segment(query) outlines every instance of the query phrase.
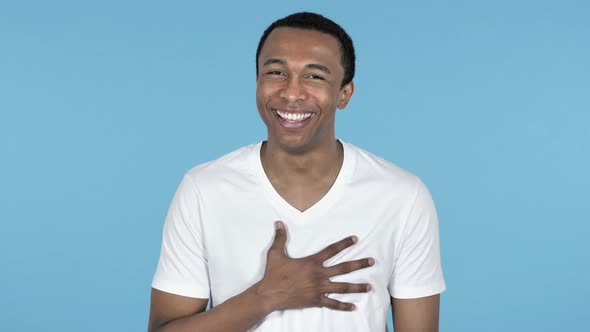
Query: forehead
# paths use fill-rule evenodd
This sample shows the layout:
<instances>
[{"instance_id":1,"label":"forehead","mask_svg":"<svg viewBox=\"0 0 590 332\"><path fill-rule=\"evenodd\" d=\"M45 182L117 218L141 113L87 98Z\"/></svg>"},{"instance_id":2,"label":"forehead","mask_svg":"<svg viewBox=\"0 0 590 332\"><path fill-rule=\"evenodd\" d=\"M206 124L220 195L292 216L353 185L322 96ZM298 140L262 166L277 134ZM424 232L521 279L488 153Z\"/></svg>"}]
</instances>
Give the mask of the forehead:
<instances>
[{"instance_id":1,"label":"forehead","mask_svg":"<svg viewBox=\"0 0 590 332\"><path fill-rule=\"evenodd\" d=\"M330 63L340 63L341 59L341 54L340 43L334 36L321 32L313 30L287 27L280 27L275 29L270 33L261 50L259 62L263 63L266 59L273 58L300 60L312 60L316 61L320 60Z\"/></svg>"}]
</instances>

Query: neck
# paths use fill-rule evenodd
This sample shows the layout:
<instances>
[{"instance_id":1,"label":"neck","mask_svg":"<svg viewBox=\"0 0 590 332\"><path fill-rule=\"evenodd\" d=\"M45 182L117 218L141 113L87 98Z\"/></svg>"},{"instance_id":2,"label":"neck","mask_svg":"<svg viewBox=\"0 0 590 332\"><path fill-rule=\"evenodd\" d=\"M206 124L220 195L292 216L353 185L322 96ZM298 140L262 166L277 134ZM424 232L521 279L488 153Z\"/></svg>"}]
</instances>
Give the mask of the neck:
<instances>
[{"instance_id":1,"label":"neck","mask_svg":"<svg viewBox=\"0 0 590 332\"><path fill-rule=\"evenodd\" d=\"M341 143L335 139L329 144L325 144L317 147L310 151L295 153L289 152L284 149L270 140L263 143L261 150L261 160L264 169L271 182L297 187L314 183L320 185L324 183L333 183L339 172L343 162L343 148Z\"/></svg>"}]
</instances>

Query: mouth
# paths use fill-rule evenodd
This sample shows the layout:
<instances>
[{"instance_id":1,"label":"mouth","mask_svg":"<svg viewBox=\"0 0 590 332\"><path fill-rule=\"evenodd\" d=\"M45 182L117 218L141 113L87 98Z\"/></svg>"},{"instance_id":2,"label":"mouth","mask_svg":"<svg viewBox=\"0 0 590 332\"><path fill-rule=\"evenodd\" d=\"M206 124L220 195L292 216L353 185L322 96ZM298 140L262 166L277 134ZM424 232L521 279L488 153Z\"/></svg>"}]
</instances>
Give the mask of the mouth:
<instances>
[{"instance_id":1,"label":"mouth","mask_svg":"<svg viewBox=\"0 0 590 332\"><path fill-rule=\"evenodd\" d=\"M310 119L314 117L315 113L309 112L292 112L276 109L272 109L272 111L277 117L282 126L289 128L298 128L302 127L309 122Z\"/></svg>"}]
</instances>

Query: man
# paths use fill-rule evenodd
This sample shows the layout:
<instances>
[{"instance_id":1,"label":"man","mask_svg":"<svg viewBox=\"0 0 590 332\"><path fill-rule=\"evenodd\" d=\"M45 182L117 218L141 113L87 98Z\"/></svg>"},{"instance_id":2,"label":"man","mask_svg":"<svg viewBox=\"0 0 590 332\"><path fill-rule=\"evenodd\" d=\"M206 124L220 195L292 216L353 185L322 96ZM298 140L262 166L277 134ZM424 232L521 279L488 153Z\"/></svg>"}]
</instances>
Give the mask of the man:
<instances>
[{"instance_id":1,"label":"man","mask_svg":"<svg viewBox=\"0 0 590 332\"><path fill-rule=\"evenodd\" d=\"M335 111L346 107L354 91L354 49L351 39L341 27L320 15L309 13L297 13L275 22L264 32L257 50L257 109L267 128L268 140L235 151L219 159L196 167L186 174L177 191L166 219L161 256L153 283L149 331L383 331L386 327L386 314L392 303L395 331L438 331L439 294L445 287L440 264L437 216L428 191L416 176L335 137ZM213 308L205 310L210 298Z\"/></svg>"}]
</instances>

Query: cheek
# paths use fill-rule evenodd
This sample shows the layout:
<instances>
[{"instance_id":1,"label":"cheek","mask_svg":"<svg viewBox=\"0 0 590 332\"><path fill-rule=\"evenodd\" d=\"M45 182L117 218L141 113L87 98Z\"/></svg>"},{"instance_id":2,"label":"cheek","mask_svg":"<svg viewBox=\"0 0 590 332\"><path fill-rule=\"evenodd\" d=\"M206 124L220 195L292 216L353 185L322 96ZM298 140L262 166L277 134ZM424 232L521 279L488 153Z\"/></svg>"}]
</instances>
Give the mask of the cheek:
<instances>
[{"instance_id":1,"label":"cheek","mask_svg":"<svg viewBox=\"0 0 590 332\"><path fill-rule=\"evenodd\" d=\"M273 92L272 86L267 85L269 84L259 83L257 86L256 92L256 96L257 100L261 100L265 102L271 99Z\"/></svg>"},{"instance_id":2,"label":"cheek","mask_svg":"<svg viewBox=\"0 0 590 332\"><path fill-rule=\"evenodd\" d=\"M325 109L329 110L337 107L340 101L340 95L336 94L332 91L325 91L327 92L315 96L318 103L321 104L323 109Z\"/></svg>"},{"instance_id":3,"label":"cheek","mask_svg":"<svg viewBox=\"0 0 590 332\"><path fill-rule=\"evenodd\" d=\"M264 106L267 100L265 91L259 86L257 86L256 95L256 101L258 106Z\"/></svg>"},{"instance_id":4,"label":"cheek","mask_svg":"<svg viewBox=\"0 0 590 332\"><path fill-rule=\"evenodd\" d=\"M256 92L256 103L258 112L261 117L266 124L268 121L269 113L267 110L267 103L269 102L270 98L270 97L266 91L258 86Z\"/></svg>"},{"instance_id":5,"label":"cheek","mask_svg":"<svg viewBox=\"0 0 590 332\"><path fill-rule=\"evenodd\" d=\"M328 102L332 103L337 102L340 98L340 90L335 88L332 86L320 86L322 87L317 87L315 88L313 93L316 97L318 100L322 100L322 102Z\"/></svg>"}]
</instances>

